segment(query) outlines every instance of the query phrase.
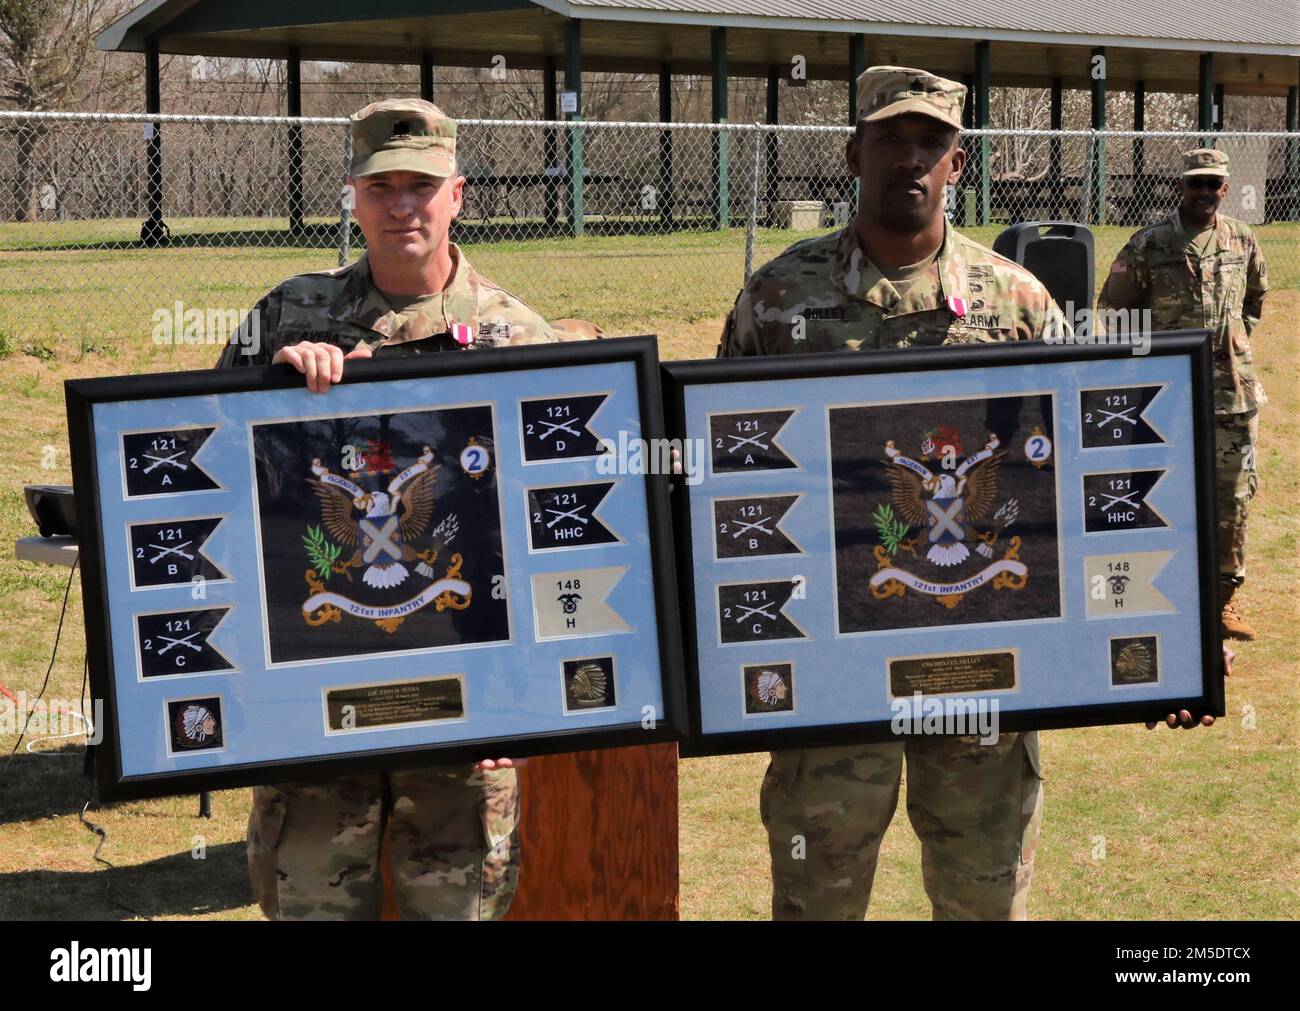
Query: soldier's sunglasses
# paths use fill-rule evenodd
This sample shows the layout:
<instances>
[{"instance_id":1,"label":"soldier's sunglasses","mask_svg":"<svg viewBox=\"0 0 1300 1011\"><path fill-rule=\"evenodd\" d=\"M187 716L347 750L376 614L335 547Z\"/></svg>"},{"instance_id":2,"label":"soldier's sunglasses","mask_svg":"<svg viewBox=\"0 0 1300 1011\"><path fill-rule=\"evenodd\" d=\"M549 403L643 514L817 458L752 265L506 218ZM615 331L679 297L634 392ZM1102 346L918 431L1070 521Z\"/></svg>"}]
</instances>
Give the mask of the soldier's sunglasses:
<instances>
[{"instance_id":1,"label":"soldier's sunglasses","mask_svg":"<svg viewBox=\"0 0 1300 1011\"><path fill-rule=\"evenodd\" d=\"M1203 175L1201 176L1194 176L1184 177L1184 182L1188 188L1218 190L1224 184L1224 177Z\"/></svg>"}]
</instances>

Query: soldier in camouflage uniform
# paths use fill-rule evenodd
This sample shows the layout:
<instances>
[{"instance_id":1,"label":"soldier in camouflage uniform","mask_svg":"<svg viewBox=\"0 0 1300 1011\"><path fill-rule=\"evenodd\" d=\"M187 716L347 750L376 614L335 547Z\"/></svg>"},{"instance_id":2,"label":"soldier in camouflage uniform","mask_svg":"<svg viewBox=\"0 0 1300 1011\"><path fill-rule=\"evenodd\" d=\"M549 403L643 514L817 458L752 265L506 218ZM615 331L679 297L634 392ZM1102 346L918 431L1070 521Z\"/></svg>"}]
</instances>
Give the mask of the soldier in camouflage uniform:
<instances>
[{"instance_id":1,"label":"soldier in camouflage uniform","mask_svg":"<svg viewBox=\"0 0 1300 1011\"><path fill-rule=\"evenodd\" d=\"M323 392L342 378L345 357L369 357L376 349L460 350L558 340L550 325L518 299L478 274L447 234L459 209L464 178L455 172L455 125L435 105L419 100L392 100L370 104L352 117L353 151L350 180L356 191L356 215L369 250L354 265L288 278L259 302L220 362L225 366L287 362L303 372L312 391ZM503 917L513 896L519 863L516 775L509 758L466 764L348 777L315 784L279 784L255 788L248 837L250 875L258 902L271 919L377 919L381 910L380 841L387 836L397 902L404 919L491 919Z\"/></svg>"},{"instance_id":2,"label":"soldier in camouflage uniform","mask_svg":"<svg viewBox=\"0 0 1300 1011\"><path fill-rule=\"evenodd\" d=\"M846 152L849 167L861 178L857 219L837 232L797 243L751 276L728 320L719 353L727 356L857 350L1058 337L1066 324L1045 287L1026 269L955 232L943 217L943 189L959 177L966 155L957 142L965 87L909 67L874 67L857 79L859 123ZM994 745L980 745L978 737L913 737L902 743L773 752L759 801L772 859L774 917L780 919L861 919L867 910L881 841L896 808L904 761L908 771L908 814L923 846L923 877L936 919L1023 919L1043 806L1037 734L1002 734Z\"/></svg>"},{"instance_id":3,"label":"soldier in camouflage uniform","mask_svg":"<svg viewBox=\"0 0 1300 1011\"><path fill-rule=\"evenodd\" d=\"M1266 401L1254 367L1250 338L1259 321L1268 287L1266 265L1259 245L1247 224L1217 212L1228 191L1228 156L1214 149L1195 149L1184 154L1180 206L1168 218L1133 235L1112 264L1098 304L1099 331L1110 325L1106 313L1118 310L1150 310L1152 331L1207 328L1212 334L1215 396L1219 556L1223 600L1221 622L1224 637L1254 640L1256 631L1238 614L1232 597L1245 578L1245 538L1248 506L1257 489L1256 451L1258 435L1258 410Z\"/></svg>"}]
</instances>

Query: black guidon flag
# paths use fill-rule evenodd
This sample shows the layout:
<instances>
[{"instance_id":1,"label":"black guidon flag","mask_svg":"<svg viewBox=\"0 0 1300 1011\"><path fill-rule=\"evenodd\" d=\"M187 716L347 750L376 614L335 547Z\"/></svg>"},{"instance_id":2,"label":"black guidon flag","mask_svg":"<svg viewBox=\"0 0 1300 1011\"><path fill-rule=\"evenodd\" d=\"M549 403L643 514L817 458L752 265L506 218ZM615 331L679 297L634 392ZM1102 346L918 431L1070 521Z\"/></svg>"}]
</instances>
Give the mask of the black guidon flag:
<instances>
[{"instance_id":1,"label":"black guidon flag","mask_svg":"<svg viewBox=\"0 0 1300 1011\"><path fill-rule=\"evenodd\" d=\"M121 434L127 498L219 489L219 484L194 459L215 430L215 426Z\"/></svg>"},{"instance_id":2,"label":"black guidon flag","mask_svg":"<svg viewBox=\"0 0 1300 1011\"><path fill-rule=\"evenodd\" d=\"M618 536L593 515L597 508L614 486L614 481L528 489L530 540L533 550L542 550L618 542Z\"/></svg>"},{"instance_id":3,"label":"black guidon flag","mask_svg":"<svg viewBox=\"0 0 1300 1011\"><path fill-rule=\"evenodd\" d=\"M1162 444L1165 440L1142 415L1159 393L1162 387L1154 385L1080 391L1080 414L1083 449L1119 446Z\"/></svg>"},{"instance_id":4,"label":"black guidon flag","mask_svg":"<svg viewBox=\"0 0 1300 1011\"><path fill-rule=\"evenodd\" d=\"M204 544L224 517L202 517L173 520L161 520L129 524L129 534L134 586L140 588L186 584L200 578L204 580L226 579L228 575L211 561L203 552Z\"/></svg>"},{"instance_id":5,"label":"black guidon flag","mask_svg":"<svg viewBox=\"0 0 1300 1011\"><path fill-rule=\"evenodd\" d=\"M793 579L739 584L719 585L717 589L720 639L723 644L804 638L806 634L781 610L801 584Z\"/></svg>"},{"instance_id":6,"label":"black guidon flag","mask_svg":"<svg viewBox=\"0 0 1300 1011\"><path fill-rule=\"evenodd\" d=\"M1147 500L1148 495L1166 473L1164 469L1088 474L1083 476L1085 515L1085 530L1090 533L1114 530L1127 530L1168 527L1168 522Z\"/></svg>"},{"instance_id":7,"label":"black guidon flag","mask_svg":"<svg viewBox=\"0 0 1300 1011\"><path fill-rule=\"evenodd\" d=\"M229 671L234 668L228 658L209 643L208 639L232 608L223 606L136 616L137 635L140 651L140 671L143 678Z\"/></svg>"},{"instance_id":8,"label":"black guidon flag","mask_svg":"<svg viewBox=\"0 0 1300 1011\"><path fill-rule=\"evenodd\" d=\"M526 400L520 402L524 457L527 462L538 462L593 457L603 452L597 436L588 426L592 418L607 398L607 393Z\"/></svg>"},{"instance_id":9,"label":"black guidon flag","mask_svg":"<svg viewBox=\"0 0 1300 1011\"><path fill-rule=\"evenodd\" d=\"M800 548L792 542L779 525L798 498L797 494L713 500L716 558L723 559L754 557L802 553Z\"/></svg>"},{"instance_id":10,"label":"black guidon flag","mask_svg":"<svg viewBox=\"0 0 1300 1011\"><path fill-rule=\"evenodd\" d=\"M709 419L712 469L714 473L729 473L797 468L796 464L777 442L780 431L795 413L791 410L733 412L725 414L712 414Z\"/></svg>"}]
</instances>

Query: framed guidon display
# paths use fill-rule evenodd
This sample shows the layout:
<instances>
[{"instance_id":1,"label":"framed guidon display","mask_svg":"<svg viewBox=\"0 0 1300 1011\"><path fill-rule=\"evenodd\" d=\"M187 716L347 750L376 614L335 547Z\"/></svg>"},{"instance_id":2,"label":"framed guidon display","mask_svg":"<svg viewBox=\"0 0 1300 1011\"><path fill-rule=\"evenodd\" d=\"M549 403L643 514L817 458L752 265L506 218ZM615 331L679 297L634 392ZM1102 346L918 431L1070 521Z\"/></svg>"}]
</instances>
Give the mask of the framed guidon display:
<instances>
[{"instance_id":1,"label":"framed guidon display","mask_svg":"<svg viewBox=\"0 0 1300 1011\"><path fill-rule=\"evenodd\" d=\"M1021 343L665 364L669 428L683 443L684 476L674 496L693 753L703 754L891 740L915 733L971 733L1160 720L1171 711L1224 714L1218 610L1209 342L1204 331L1157 335L1143 357L1125 347Z\"/></svg>"},{"instance_id":2,"label":"framed guidon display","mask_svg":"<svg viewBox=\"0 0 1300 1011\"><path fill-rule=\"evenodd\" d=\"M663 439L656 341L648 337L348 362L344 382L317 395L287 366L73 381L66 387L92 690L104 703L104 737L96 752L98 794L107 800L346 774L365 770L672 740L684 729L682 674L666 477L620 467L616 447Z\"/></svg>"}]
</instances>

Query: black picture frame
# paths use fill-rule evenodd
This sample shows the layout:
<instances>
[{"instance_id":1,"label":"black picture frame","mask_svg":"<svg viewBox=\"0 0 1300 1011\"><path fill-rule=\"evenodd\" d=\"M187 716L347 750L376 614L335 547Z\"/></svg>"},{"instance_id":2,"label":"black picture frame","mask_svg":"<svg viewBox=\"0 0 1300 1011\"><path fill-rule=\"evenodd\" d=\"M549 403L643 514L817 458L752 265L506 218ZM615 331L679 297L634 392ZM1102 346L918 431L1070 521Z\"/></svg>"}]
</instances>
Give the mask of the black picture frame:
<instances>
[{"instance_id":1,"label":"black picture frame","mask_svg":"<svg viewBox=\"0 0 1300 1011\"><path fill-rule=\"evenodd\" d=\"M1218 565L1214 456L1215 423L1212 394L1212 345L1208 330L1186 330L1150 335L1150 357L1183 356L1190 362L1192 450L1194 459L1201 692L1149 703L1135 700L1001 712L999 731L1003 732L1163 721L1168 713L1186 709L1195 718L1225 715ZM769 409L796 407L797 400L783 384L787 380L957 370L990 366L1057 365L1131 358L1131 345L1045 343L1034 341L799 355L783 355L663 363L665 410L671 438L682 443L701 434L687 427L686 391L694 385L771 382ZM680 751L688 757L902 740L886 721L825 723L814 726L780 726L767 720L760 728L708 733L702 725L700 651L701 630L697 627L695 601L710 588L696 585L696 553L713 558L713 531L692 530L691 489L683 475L674 477L673 512L677 539L690 732Z\"/></svg>"},{"instance_id":2,"label":"black picture frame","mask_svg":"<svg viewBox=\"0 0 1300 1011\"><path fill-rule=\"evenodd\" d=\"M286 761L255 762L200 769L166 770L147 775L123 775L116 671L114 667L109 614L120 606L136 613L150 609L109 598L102 535L103 514L92 412L97 404L302 388L303 378L288 364L66 381L65 392L76 503L91 696L103 702L103 738L93 749L97 797L102 801L117 801L288 781L312 781L350 774L504 757L513 757L677 741L686 727L684 687L667 475L643 474L654 604L659 618L651 641L658 650L663 712L637 713L637 720L596 728L576 728L407 747L374 747L330 756L314 755ZM557 395L572 392L565 372L574 366L626 362L635 366L641 437L651 441L664 438L656 337L642 335L569 343L349 361L342 385L507 372L554 370ZM569 643L575 656L588 649L590 641L578 637ZM507 648L527 651L531 642L521 641Z\"/></svg>"}]
</instances>

